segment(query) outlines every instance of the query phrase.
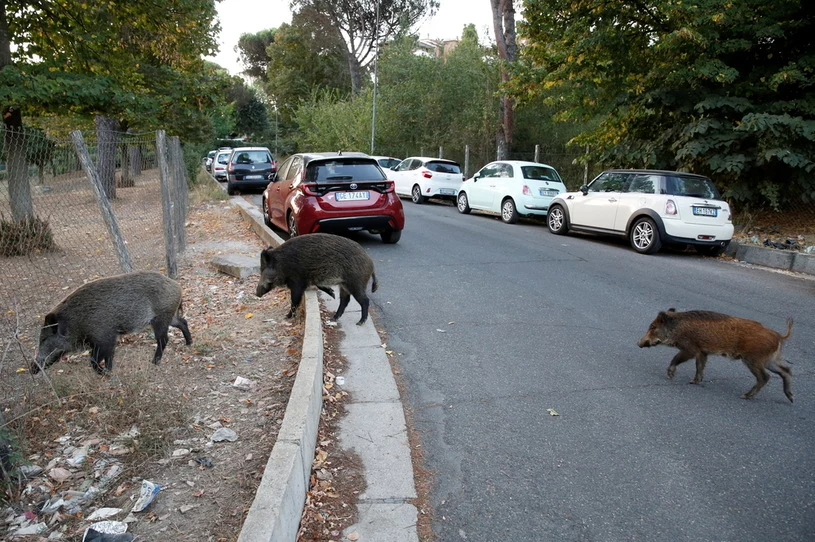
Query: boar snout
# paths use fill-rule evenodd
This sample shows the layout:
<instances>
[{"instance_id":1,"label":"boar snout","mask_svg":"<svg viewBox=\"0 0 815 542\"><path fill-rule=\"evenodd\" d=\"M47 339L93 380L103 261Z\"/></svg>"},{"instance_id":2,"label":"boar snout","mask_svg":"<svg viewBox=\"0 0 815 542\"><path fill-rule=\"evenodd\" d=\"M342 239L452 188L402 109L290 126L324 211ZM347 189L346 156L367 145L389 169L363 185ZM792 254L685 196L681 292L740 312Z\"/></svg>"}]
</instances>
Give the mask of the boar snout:
<instances>
[{"instance_id":1,"label":"boar snout","mask_svg":"<svg viewBox=\"0 0 815 542\"><path fill-rule=\"evenodd\" d=\"M257 297L261 297L267 293L272 289L270 284L266 283L259 283L256 289L256 295Z\"/></svg>"}]
</instances>

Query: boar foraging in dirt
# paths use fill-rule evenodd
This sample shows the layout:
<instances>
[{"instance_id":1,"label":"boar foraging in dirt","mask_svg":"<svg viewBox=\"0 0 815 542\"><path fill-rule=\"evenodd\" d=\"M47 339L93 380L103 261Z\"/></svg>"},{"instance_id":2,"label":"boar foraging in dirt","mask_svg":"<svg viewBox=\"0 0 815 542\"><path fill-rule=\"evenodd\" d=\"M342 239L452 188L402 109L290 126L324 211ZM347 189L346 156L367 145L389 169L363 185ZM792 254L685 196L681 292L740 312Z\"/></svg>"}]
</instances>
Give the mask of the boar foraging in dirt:
<instances>
[{"instance_id":1,"label":"boar foraging in dirt","mask_svg":"<svg viewBox=\"0 0 815 542\"><path fill-rule=\"evenodd\" d=\"M99 375L112 370L115 346L118 336L140 330L150 323L157 342L157 347L152 361L155 365L161 360L168 338L169 326L177 327L183 333L187 346L193 342L186 321L182 316L182 290L177 282L157 272L140 271L98 279L80 286L55 307L45 318L39 341L39 348L36 360L30 370L34 374L56 362L63 354L91 347L91 366Z\"/></svg>"},{"instance_id":2,"label":"boar foraging in dirt","mask_svg":"<svg viewBox=\"0 0 815 542\"><path fill-rule=\"evenodd\" d=\"M752 389L741 396L746 399L754 397L769 380L767 369L782 377L784 394L793 403L793 394L791 390L791 369L779 359L783 341L790 336L793 323L791 318L787 320L787 331L784 336L758 322L709 311L697 311L677 312L672 308L665 312L660 312L645 334L637 343L640 348L663 344L680 349L670 363L667 372L668 378L673 378L678 365L692 358L696 359L696 374L690 384L699 384L702 380L708 354L720 355L742 360L756 378L756 383Z\"/></svg>"},{"instance_id":3,"label":"boar foraging in dirt","mask_svg":"<svg viewBox=\"0 0 815 542\"><path fill-rule=\"evenodd\" d=\"M338 235L319 233L314 233L291 238L276 248L267 248L261 252L261 274L256 293L259 298L275 287L288 287L291 295L291 309L287 317L292 318L301 302L306 288L312 285L334 297L334 293L330 286L339 284L340 292L340 302L333 319L337 320L344 312L352 295L361 306L361 318L356 325L363 325L368 317L369 300L366 293L368 281L372 279L371 291L376 292L378 285L372 260L362 247L354 241Z\"/></svg>"}]
</instances>

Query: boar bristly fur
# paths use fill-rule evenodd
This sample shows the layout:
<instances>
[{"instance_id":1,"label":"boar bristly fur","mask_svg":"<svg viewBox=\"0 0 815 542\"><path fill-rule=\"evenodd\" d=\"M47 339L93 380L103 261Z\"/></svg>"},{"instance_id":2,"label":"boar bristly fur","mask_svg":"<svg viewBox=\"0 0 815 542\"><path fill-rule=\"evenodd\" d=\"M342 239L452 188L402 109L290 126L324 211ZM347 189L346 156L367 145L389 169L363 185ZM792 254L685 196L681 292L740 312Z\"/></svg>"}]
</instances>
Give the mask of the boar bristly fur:
<instances>
[{"instance_id":1,"label":"boar bristly fur","mask_svg":"<svg viewBox=\"0 0 815 542\"><path fill-rule=\"evenodd\" d=\"M708 354L719 355L742 360L756 379L756 385L742 396L745 400L754 397L769 380L768 370L780 376L783 382L784 394L793 403L793 394L791 388L791 369L779 359L784 341L790 336L793 324L792 318L788 319L786 335L782 335L758 322L715 312L698 310L679 312L672 308L664 312L660 312L645 334L637 343L640 348L662 344L680 349L670 363L667 370L668 378L673 378L678 365L695 357L696 363L696 373L690 384L697 384L702 381Z\"/></svg>"},{"instance_id":2,"label":"boar bristly fur","mask_svg":"<svg viewBox=\"0 0 815 542\"><path fill-rule=\"evenodd\" d=\"M302 300L305 290L310 286L314 286L334 297L331 285L338 285L340 289L340 300L338 308L333 317L335 321L343 315L352 295L361 307L361 318L356 325L363 325L368 317L369 301L366 291L368 282L372 280L371 292L375 292L378 286L373 261L357 242L338 235L319 233L314 233L291 238L276 248L271 247L262 251L260 257L261 276L255 293L259 298L272 289L279 287L289 287L291 298L291 307L288 317L293 317Z\"/></svg>"},{"instance_id":3,"label":"boar bristly fur","mask_svg":"<svg viewBox=\"0 0 815 542\"><path fill-rule=\"evenodd\" d=\"M153 363L157 364L161 359L168 340L168 330L171 325L182 331L187 346L193 342L186 321L182 315L182 290L177 282L157 272L140 271L98 279L77 288L47 314L40 334L38 356L30 369L34 374L56 362L64 354L87 348L91 349L91 365L98 374L112 371L115 346L119 335L139 331L149 324L152 328L157 342Z\"/></svg>"}]
</instances>

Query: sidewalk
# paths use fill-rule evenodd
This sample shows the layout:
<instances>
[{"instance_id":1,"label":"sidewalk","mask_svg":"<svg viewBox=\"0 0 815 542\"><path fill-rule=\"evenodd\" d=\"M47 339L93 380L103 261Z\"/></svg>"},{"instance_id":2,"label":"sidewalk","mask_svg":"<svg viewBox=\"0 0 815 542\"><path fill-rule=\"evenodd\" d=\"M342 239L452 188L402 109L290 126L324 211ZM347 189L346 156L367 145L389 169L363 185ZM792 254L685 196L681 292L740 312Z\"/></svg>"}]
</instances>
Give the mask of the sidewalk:
<instances>
[{"instance_id":1,"label":"sidewalk","mask_svg":"<svg viewBox=\"0 0 815 542\"><path fill-rule=\"evenodd\" d=\"M344 335L339 350L348 362L343 389L351 395L346 417L341 421L339 439L342 447L357 453L362 460L367 488L357 501L359 523L346 529L344 536L355 532L362 541L417 542L417 511L411 500L417 498L406 425L402 405L390 365L371 317L363 326L356 326L358 307L352 303L337 325ZM282 426L256 495L239 536L239 542L294 542L305 501L322 405L322 386L323 340L318 297L314 289L306 292L306 320L301 360ZM264 225L260 211L240 196L231 199L254 230L268 245L279 246L284 240ZM339 301L321 293L329 311L335 311Z\"/></svg>"}]
</instances>

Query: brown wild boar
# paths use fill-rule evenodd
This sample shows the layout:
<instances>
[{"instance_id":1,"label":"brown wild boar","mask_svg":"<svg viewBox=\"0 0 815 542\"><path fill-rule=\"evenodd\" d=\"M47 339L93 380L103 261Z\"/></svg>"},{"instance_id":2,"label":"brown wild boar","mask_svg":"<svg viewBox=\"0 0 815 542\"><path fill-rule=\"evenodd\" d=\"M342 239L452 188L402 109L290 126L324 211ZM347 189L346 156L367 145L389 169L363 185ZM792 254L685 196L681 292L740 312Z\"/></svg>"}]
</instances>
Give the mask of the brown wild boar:
<instances>
[{"instance_id":1,"label":"brown wild boar","mask_svg":"<svg viewBox=\"0 0 815 542\"><path fill-rule=\"evenodd\" d=\"M307 286L315 286L334 297L331 285L340 285L340 302L333 319L337 320L344 312L352 295L361 306L361 318L356 325L363 325L368 317L369 301L366 292L368 281L372 279L371 291L375 292L378 286L373 263L370 257L357 242L338 235L318 233L292 237L277 248L268 248L262 251L260 257L261 275L257 287L256 294L259 298L275 287L288 287L291 295L291 307L288 317L292 318L301 302Z\"/></svg>"},{"instance_id":2,"label":"brown wild boar","mask_svg":"<svg viewBox=\"0 0 815 542\"><path fill-rule=\"evenodd\" d=\"M178 328L183 333L187 346L193 342L186 321L182 316L182 290L177 282L157 272L139 271L95 280L77 288L62 301L45 317L39 340L39 348L36 360L31 366L31 372L35 374L56 362L64 354L89 347L91 351L91 366L99 375L112 370L115 345L119 335L135 332L151 324L157 342L157 346L152 362L158 364L168 341L168 330L170 326Z\"/></svg>"},{"instance_id":3,"label":"brown wild boar","mask_svg":"<svg viewBox=\"0 0 815 542\"><path fill-rule=\"evenodd\" d=\"M783 341L790 336L793 323L791 318L787 320L787 333L783 335L755 321L731 316L716 312L696 310L678 313L672 308L665 312L660 312L645 334L637 343L640 348L662 344L677 347L679 351L670 362L667 372L668 378L673 378L678 365L692 358L696 359L696 374L690 384L699 384L702 380L707 358L710 354L727 356L733 359L741 359L756 378L756 383L751 390L741 396L746 399L754 397L769 380L768 369L782 378L784 392L790 402L794 401L791 389L791 369L779 359Z\"/></svg>"}]
</instances>

